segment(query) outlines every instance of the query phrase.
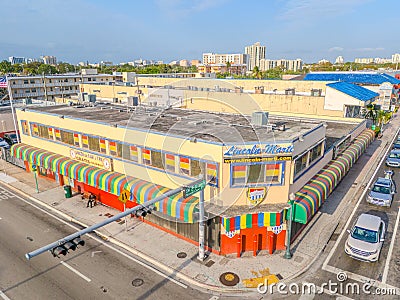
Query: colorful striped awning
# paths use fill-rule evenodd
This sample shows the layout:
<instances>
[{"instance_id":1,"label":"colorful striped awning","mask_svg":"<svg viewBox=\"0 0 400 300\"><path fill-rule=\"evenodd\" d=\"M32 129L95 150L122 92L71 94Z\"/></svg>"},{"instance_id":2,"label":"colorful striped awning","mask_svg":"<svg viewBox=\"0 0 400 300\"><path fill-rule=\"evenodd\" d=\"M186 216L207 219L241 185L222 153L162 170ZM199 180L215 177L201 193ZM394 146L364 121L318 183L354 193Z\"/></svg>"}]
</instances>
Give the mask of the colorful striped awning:
<instances>
[{"instance_id":1,"label":"colorful striped awning","mask_svg":"<svg viewBox=\"0 0 400 300\"><path fill-rule=\"evenodd\" d=\"M238 216L226 218L224 217L221 218L221 222L224 227L226 231L230 231L251 228L255 227L259 227L278 226L282 224L284 219L284 211L279 212L263 212L251 214L246 214Z\"/></svg>"},{"instance_id":2,"label":"colorful striped awning","mask_svg":"<svg viewBox=\"0 0 400 300\"><path fill-rule=\"evenodd\" d=\"M375 137L375 132L369 129L366 129L355 139L349 147L345 150L335 159L328 164L318 173L301 189L296 194L296 199L294 205L294 221L304 224L306 224L318 210L322 204L348 172L352 166L358 159Z\"/></svg>"},{"instance_id":3,"label":"colorful striped awning","mask_svg":"<svg viewBox=\"0 0 400 300\"><path fill-rule=\"evenodd\" d=\"M24 144L14 144L11 149L11 154L15 157L44 168L63 175L89 185L106 192L119 196L122 191L126 190L130 191L132 196L131 201L140 204L161 195L169 190L168 188L143 180L128 176L120 173L107 171L84 163L79 162L63 156ZM193 223L195 220L194 216L198 211L198 206L199 198L192 196L183 199L181 192L164 200L156 204L157 211L175 218L184 222Z\"/></svg>"}]
</instances>

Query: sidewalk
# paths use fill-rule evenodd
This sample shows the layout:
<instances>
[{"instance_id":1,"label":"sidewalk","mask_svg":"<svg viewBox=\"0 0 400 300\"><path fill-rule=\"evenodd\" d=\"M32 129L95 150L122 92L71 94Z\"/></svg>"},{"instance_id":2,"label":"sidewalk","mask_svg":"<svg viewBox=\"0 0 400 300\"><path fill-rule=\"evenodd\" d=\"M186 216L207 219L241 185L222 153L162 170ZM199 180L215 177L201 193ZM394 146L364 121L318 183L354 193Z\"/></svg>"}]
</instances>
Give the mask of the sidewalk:
<instances>
[{"instance_id":1,"label":"sidewalk","mask_svg":"<svg viewBox=\"0 0 400 300\"><path fill-rule=\"evenodd\" d=\"M148 262L165 273L181 279L190 285L194 285L217 293L256 292L254 288L248 289L243 281L263 276L268 273L273 274L287 283L304 273L319 256L330 239L341 219L346 219L349 211L349 205L353 205L357 200L370 176L400 124L400 119L397 115L387 127L384 136L379 140L375 140L365 153L353 167L338 187L292 245L293 258L289 260L283 258L284 251L276 251L272 256L265 252L255 257L250 253L246 253L242 258L220 256L211 253L205 262L201 263L196 259L198 247L134 218L128 218L128 232L124 221L113 222L96 231L106 239L124 248ZM87 227L106 219L111 215L116 215L120 211L101 205L97 205L92 208L86 208L87 201L81 199L80 195L68 199L64 198L64 190L56 183L46 179L38 178L39 193L37 193L34 176L18 167L0 160L0 183L4 183L34 201L40 203L49 209L62 214L68 219ZM236 286L230 287L223 285L219 279L224 272L232 272L238 275L240 280ZM188 255L184 259L176 256L180 252L184 252Z\"/></svg>"}]
</instances>

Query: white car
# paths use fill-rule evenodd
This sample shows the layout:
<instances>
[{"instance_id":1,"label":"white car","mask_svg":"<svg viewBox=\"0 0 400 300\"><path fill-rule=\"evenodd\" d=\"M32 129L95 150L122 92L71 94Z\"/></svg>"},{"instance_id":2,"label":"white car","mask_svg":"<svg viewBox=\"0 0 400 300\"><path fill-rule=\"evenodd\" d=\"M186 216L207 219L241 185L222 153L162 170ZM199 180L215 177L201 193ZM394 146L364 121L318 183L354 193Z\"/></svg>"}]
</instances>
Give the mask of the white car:
<instances>
[{"instance_id":1,"label":"white car","mask_svg":"<svg viewBox=\"0 0 400 300\"><path fill-rule=\"evenodd\" d=\"M358 260L370 262L378 261L383 244L386 231L386 226L384 222L380 217L373 215L364 213L359 216L352 229L348 231L350 234L345 244L345 253Z\"/></svg>"},{"instance_id":2,"label":"white car","mask_svg":"<svg viewBox=\"0 0 400 300\"><path fill-rule=\"evenodd\" d=\"M0 147L7 149L11 147L10 146L4 139L0 137Z\"/></svg>"}]
</instances>

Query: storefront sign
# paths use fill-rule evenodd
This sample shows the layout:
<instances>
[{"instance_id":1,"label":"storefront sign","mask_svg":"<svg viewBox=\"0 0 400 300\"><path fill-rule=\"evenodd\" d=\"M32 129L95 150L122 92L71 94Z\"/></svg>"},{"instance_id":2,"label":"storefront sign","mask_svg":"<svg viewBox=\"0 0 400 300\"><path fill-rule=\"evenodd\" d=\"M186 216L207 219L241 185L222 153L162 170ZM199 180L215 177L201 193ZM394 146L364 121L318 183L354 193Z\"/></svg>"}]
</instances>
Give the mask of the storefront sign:
<instances>
[{"instance_id":1,"label":"storefront sign","mask_svg":"<svg viewBox=\"0 0 400 300\"><path fill-rule=\"evenodd\" d=\"M253 144L255 145L243 146L230 146L224 154L225 157L250 156L278 155L289 155L293 153L294 148L292 144Z\"/></svg>"},{"instance_id":2,"label":"storefront sign","mask_svg":"<svg viewBox=\"0 0 400 300\"><path fill-rule=\"evenodd\" d=\"M240 231L238 230L234 230L232 231L226 231L225 234L228 238L233 238L235 235L240 233Z\"/></svg>"},{"instance_id":3,"label":"storefront sign","mask_svg":"<svg viewBox=\"0 0 400 300\"><path fill-rule=\"evenodd\" d=\"M251 157L231 158L224 158L224 163L243 163L262 162L281 161L288 161L292 160L292 157L290 156L274 156L270 157Z\"/></svg>"},{"instance_id":4,"label":"storefront sign","mask_svg":"<svg viewBox=\"0 0 400 300\"><path fill-rule=\"evenodd\" d=\"M112 171L112 160L108 158L97 155L87 152L79 150L74 149L70 149L70 157L75 160L95 166L101 168L111 171Z\"/></svg>"},{"instance_id":5,"label":"storefront sign","mask_svg":"<svg viewBox=\"0 0 400 300\"><path fill-rule=\"evenodd\" d=\"M282 224L278 226L272 226L271 229L272 232L277 235L283 230L283 224Z\"/></svg>"},{"instance_id":6,"label":"storefront sign","mask_svg":"<svg viewBox=\"0 0 400 300\"><path fill-rule=\"evenodd\" d=\"M266 195L266 188L264 187L259 187L255 188L248 188L247 197L250 202L253 206L260 204L264 199Z\"/></svg>"}]
</instances>

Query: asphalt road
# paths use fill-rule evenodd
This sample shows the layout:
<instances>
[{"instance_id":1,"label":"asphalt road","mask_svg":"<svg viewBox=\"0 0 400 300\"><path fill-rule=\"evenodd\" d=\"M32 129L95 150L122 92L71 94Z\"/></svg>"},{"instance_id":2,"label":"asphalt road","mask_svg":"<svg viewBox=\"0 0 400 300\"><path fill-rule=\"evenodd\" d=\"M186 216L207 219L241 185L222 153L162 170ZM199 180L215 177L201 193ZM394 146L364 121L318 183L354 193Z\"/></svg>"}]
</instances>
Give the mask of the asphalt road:
<instances>
[{"instance_id":1,"label":"asphalt road","mask_svg":"<svg viewBox=\"0 0 400 300\"><path fill-rule=\"evenodd\" d=\"M83 237L87 244L61 258L54 257L49 253L44 253L28 261L23 255L77 231L68 224L51 216L27 203L0 185L0 299L6 300L11 299L175 299L210 299L212 295L200 292L172 278L146 267L135 261L122 250L110 245L99 239L93 239L88 236Z\"/></svg>"}]
</instances>

